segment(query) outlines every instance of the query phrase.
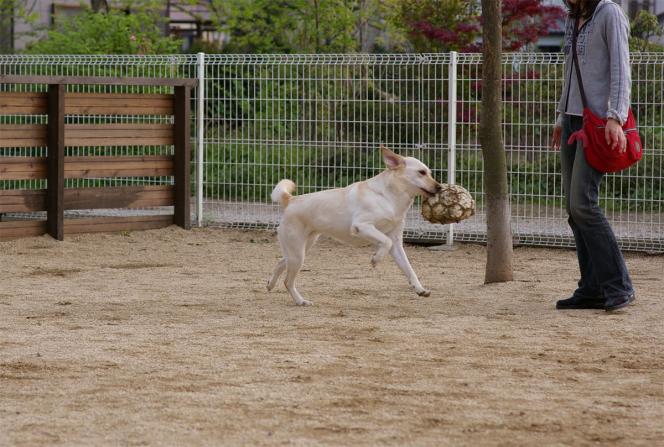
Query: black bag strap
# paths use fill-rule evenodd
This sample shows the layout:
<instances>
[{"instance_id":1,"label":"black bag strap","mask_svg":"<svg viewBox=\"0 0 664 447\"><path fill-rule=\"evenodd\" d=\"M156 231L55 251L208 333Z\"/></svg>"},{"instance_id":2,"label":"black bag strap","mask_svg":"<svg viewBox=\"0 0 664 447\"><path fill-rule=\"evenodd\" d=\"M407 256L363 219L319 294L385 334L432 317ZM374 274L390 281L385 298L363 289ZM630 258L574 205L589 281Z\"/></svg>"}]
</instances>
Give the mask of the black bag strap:
<instances>
[{"instance_id":1,"label":"black bag strap","mask_svg":"<svg viewBox=\"0 0 664 447\"><path fill-rule=\"evenodd\" d=\"M588 108L588 104L583 85L580 69L578 61L577 50L577 40L579 32L579 18L576 18L574 25L574 29L572 42L573 58L572 64L574 65L579 86L580 93L584 108Z\"/></svg>"}]
</instances>

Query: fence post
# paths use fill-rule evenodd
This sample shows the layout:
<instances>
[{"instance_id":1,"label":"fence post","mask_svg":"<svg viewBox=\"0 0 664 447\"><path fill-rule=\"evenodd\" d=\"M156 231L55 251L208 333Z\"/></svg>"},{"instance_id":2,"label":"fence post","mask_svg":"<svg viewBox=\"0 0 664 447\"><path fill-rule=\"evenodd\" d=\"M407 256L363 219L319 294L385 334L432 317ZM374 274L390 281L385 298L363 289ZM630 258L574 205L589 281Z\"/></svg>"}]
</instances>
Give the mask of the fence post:
<instances>
[{"instance_id":1,"label":"fence post","mask_svg":"<svg viewBox=\"0 0 664 447\"><path fill-rule=\"evenodd\" d=\"M190 97L190 85L174 86L174 169L175 191L174 223L179 226L185 229L190 229L191 225L190 208Z\"/></svg>"},{"instance_id":2,"label":"fence post","mask_svg":"<svg viewBox=\"0 0 664 447\"><path fill-rule=\"evenodd\" d=\"M197 226L202 227L203 203L203 185L204 181L203 177L204 173L203 167L205 150L204 145L204 122L205 80L205 53L197 53L198 73L197 106L197 145L196 164L197 168L196 173L196 212Z\"/></svg>"},{"instance_id":3,"label":"fence post","mask_svg":"<svg viewBox=\"0 0 664 447\"><path fill-rule=\"evenodd\" d=\"M450 61L448 77L448 167L448 177L447 182L451 185L455 184L456 164L456 127L457 105L457 52L453 51L450 54ZM447 245L450 246L453 244L454 236L454 224L448 224Z\"/></svg>"},{"instance_id":4,"label":"fence post","mask_svg":"<svg viewBox=\"0 0 664 447\"><path fill-rule=\"evenodd\" d=\"M63 83L49 84L47 93L48 101L47 109L48 113L47 138L47 233L57 240L62 241L64 237L64 123L64 97L65 87Z\"/></svg>"}]
</instances>

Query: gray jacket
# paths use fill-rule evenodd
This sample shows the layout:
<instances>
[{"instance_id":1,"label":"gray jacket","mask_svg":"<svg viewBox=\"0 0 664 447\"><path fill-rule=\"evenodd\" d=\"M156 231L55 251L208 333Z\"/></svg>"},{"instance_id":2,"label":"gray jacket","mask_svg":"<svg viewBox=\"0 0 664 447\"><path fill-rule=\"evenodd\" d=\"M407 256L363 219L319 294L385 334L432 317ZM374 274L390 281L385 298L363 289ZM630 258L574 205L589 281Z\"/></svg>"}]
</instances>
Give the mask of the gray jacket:
<instances>
[{"instance_id":1,"label":"gray jacket","mask_svg":"<svg viewBox=\"0 0 664 447\"><path fill-rule=\"evenodd\" d=\"M629 24L622 9L611 0L602 0L598 5L592 17L582 26L577 41L577 52L584 88L590 109L598 116L604 118L614 118L624 125L630 104L631 80L628 40L629 32ZM575 115L582 115L583 106L575 70L572 64L572 35L574 28L574 20L568 17L565 23L564 51L565 55L565 76L562 94L557 110L559 113L558 124L562 121L562 114Z\"/></svg>"}]
</instances>

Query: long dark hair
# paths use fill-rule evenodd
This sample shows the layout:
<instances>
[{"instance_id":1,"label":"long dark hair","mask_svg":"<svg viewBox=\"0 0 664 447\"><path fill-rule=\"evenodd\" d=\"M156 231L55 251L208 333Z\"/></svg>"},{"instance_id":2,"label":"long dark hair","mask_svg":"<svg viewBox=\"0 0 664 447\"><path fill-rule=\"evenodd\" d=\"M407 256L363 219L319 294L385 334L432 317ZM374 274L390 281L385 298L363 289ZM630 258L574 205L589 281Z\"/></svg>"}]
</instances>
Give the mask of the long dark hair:
<instances>
[{"instance_id":1,"label":"long dark hair","mask_svg":"<svg viewBox=\"0 0 664 447\"><path fill-rule=\"evenodd\" d=\"M572 4L567 0L563 0L564 3L568 10L570 17L575 19L580 18L588 19L592 16L598 4L602 0L578 0L576 4Z\"/></svg>"}]
</instances>

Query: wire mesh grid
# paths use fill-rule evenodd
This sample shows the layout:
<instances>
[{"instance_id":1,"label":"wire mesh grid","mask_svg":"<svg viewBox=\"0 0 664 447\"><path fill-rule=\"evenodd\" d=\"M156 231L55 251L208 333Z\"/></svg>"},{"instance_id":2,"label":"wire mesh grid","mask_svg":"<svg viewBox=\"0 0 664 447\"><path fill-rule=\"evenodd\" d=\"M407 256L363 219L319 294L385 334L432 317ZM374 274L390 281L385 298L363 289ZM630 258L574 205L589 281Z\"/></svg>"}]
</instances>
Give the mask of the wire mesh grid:
<instances>
[{"instance_id":1,"label":"wire mesh grid","mask_svg":"<svg viewBox=\"0 0 664 447\"><path fill-rule=\"evenodd\" d=\"M196 55L150 56L0 56L0 74L27 75L129 76L198 78L204 89L199 127L196 122L198 108L192 105L192 150L202 141L200 186L203 224L239 228L276 228L280 211L270 200L270 191L281 177L296 181L299 194L348 185L376 174L383 169L378 146L382 143L400 153L418 157L432 168L434 176L443 183L449 178L449 152L454 149L453 179L476 196L478 215L455 226L454 240L484 241L486 231L482 174L484 167L478 136L482 70L480 54L457 54L453 62L450 54L334 55L205 55L201 66ZM518 243L551 246L574 246L566 221L558 154L548 149L557 102L562 86L563 57L559 54L517 53L503 55L503 132L508 164L514 235ZM663 120L661 108L664 92L664 55L656 53L632 54L632 103L645 144L644 160L628 170L605 177L600 200L624 249L664 251ZM417 202L407 217L405 237L421 241L444 242L449 228L423 221ZM455 75L456 101L450 104L449 75ZM120 179L126 182L169 182L173 179ZM5 123L24 122L22 117L3 117ZM107 87L107 92L128 92L127 88ZM2 155L21 154L20 150L6 149ZM136 148L126 147L117 149L129 155ZM451 148L449 130L454 129L455 143ZM194 89L191 103L198 102L198 89ZM83 117L70 116L71 122L82 122ZM141 150L170 151L162 147ZM18 187L5 183L3 189ZM135 87L130 91L148 92Z\"/></svg>"},{"instance_id":2,"label":"wire mesh grid","mask_svg":"<svg viewBox=\"0 0 664 447\"><path fill-rule=\"evenodd\" d=\"M399 152L422 156L424 150L421 144L421 58L411 55L407 57L364 55L266 56L263 60L252 54L243 59L239 56L206 55L205 157L204 194L206 221L224 225L274 228L278 223L278 207L269 203L270 191L281 178L290 178L296 182L300 194L342 186L373 176L383 170L379 145L384 144ZM427 151L436 155L436 147Z\"/></svg>"},{"instance_id":3,"label":"wire mesh grid","mask_svg":"<svg viewBox=\"0 0 664 447\"><path fill-rule=\"evenodd\" d=\"M300 194L346 185L379 173L382 167L377 147L382 143L401 153L416 156L431 167L435 177L444 182L448 178L449 70L455 70L457 95L455 116L456 142L455 180L473 193L478 204L478 215L456 226L454 240L484 241L486 232L482 173L484 168L479 139L479 114L481 95L481 54L459 54L453 69L448 54L423 54L419 55L286 55L206 55L204 213L208 224L246 228L273 228L278 224L279 208L269 203L269 192L280 178L291 178L297 182ZM573 247L572 235L566 223L558 154L549 149L551 129L562 84L563 55L522 53L503 56L503 129L508 168L515 241L523 244ZM664 251L662 208L662 134L659 92L662 79L662 55L638 54L634 56L634 106L646 139L647 157L633 169L607 176L601 191L601 201L624 249ZM407 217L405 238L442 243L446 238L447 226L434 226L421 219L417 202Z\"/></svg>"}]
</instances>

